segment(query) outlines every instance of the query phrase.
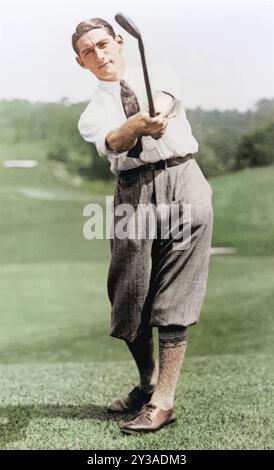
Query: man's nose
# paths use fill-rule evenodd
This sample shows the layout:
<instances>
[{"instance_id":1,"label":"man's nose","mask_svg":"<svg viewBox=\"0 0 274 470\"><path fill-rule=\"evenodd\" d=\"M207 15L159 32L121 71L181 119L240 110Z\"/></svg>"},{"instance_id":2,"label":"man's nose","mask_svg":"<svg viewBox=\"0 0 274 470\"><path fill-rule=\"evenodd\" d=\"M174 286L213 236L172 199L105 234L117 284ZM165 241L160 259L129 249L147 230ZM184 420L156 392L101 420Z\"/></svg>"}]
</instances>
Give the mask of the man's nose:
<instances>
[{"instance_id":1,"label":"man's nose","mask_svg":"<svg viewBox=\"0 0 274 470\"><path fill-rule=\"evenodd\" d=\"M95 49L96 53L97 59L101 60L104 59L105 56L104 51L103 51L99 49Z\"/></svg>"}]
</instances>

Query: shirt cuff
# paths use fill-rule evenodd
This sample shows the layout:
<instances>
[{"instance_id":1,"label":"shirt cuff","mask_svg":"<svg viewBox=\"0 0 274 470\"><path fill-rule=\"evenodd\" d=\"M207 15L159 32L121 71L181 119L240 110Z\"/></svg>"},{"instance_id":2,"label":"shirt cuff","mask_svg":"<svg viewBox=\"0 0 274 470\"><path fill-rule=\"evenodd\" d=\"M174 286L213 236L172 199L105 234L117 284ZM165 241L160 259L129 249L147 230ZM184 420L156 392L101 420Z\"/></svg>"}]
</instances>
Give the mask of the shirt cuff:
<instances>
[{"instance_id":1,"label":"shirt cuff","mask_svg":"<svg viewBox=\"0 0 274 470\"><path fill-rule=\"evenodd\" d=\"M162 90L157 91L160 92L167 94L173 98L173 105L168 116L168 118L171 118L176 117L180 109L181 104L181 100L180 99L176 97L176 95L169 92Z\"/></svg>"}]
</instances>

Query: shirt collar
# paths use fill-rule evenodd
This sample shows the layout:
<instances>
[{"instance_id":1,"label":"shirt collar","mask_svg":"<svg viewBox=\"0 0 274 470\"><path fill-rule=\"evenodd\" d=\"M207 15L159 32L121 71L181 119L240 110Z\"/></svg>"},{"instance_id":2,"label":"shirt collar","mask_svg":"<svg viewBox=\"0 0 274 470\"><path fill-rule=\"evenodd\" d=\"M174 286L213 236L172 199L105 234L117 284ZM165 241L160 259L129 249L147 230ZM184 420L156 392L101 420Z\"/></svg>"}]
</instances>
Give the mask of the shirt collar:
<instances>
[{"instance_id":1,"label":"shirt collar","mask_svg":"<svg viewBox=\"0 0 274 470\"><path fill-rule=\"evenodd\" d=\"M121 89L120 84L120 80L110 81L100 80L99 83L99 88L103 90L112 94L116 94L120 93Z\"/></svg>"}]
</instances>

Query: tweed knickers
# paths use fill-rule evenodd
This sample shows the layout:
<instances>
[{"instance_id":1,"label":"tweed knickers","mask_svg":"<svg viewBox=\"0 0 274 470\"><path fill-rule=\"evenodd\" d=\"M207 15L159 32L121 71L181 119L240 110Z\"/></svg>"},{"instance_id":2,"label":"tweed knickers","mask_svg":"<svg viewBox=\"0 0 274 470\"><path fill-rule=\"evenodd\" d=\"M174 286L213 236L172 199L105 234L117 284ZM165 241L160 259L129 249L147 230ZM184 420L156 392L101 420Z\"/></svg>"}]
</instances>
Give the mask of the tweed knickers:
<instances>
[{"instance_id":1,"label":"tweed knickers","mask_svg":"<svg viewBox=\"0 0 274 470\"><path fill-rule=\"evenodd\" d=\"M140 204L153 204L157 207L163 204L169 206L176 203L179 208L179 219L181 227L185 209L184 204L190 205L191 211L190 227L191 233L191 240L187 249L178 249L170 229L168 238L162 239L159 235L160 223L157 218L157 239L146 236L143 240L137 237L120 239L115 235L111 242L111 259L107 283L109 299L111 303L111 328L110 335L131 342L145 329L146 325L157 326L177 325L188 326L198 322L206 289L213 224L212 197L212 189L194 158L179 165L159 170L151 170L132 172L122 172L118 177L114 198L114 210L121 204L130 204L135 215ZM118 225L122 215L114 215L113 222L114 230Z\"/></svg>"}]
</instances>

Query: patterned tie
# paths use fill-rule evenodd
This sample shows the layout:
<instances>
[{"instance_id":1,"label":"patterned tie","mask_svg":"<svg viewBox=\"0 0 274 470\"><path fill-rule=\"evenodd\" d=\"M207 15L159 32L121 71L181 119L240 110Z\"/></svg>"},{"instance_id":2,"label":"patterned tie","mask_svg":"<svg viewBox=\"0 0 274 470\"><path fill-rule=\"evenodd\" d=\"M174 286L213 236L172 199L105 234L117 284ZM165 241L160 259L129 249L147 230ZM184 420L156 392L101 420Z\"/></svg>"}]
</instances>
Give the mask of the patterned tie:
<instances>
[{"instance_id":1,"label":"patterned tie","mask_svg":"<svg viewBox=\"0 0 274 470\"><path fill-rule=\"evenodd\" d=\"M125 114L127 118L128 118L140 111L140 107L136 96L132 89L129 86L125 80L121 79L120 81L121 89L121 98ZM136 144L133 148L128 151L127 156L133 158L138 158L143 149L141 141L141 136L139 136Z\"/></svg>"}]
</instances>

